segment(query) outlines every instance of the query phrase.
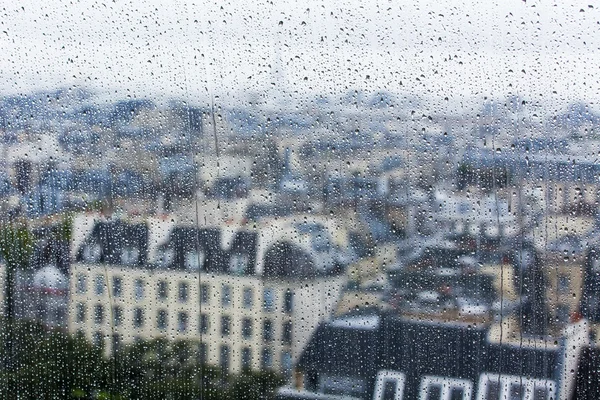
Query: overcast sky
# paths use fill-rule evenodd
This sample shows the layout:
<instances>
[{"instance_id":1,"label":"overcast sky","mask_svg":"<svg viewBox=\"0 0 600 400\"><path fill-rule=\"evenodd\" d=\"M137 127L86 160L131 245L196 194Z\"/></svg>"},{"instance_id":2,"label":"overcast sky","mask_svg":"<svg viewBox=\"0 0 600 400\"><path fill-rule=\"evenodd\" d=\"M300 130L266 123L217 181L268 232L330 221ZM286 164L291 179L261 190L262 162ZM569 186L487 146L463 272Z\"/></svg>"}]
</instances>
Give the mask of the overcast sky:
<instances>
[{"instance_id":1,"label":"overcast sky","mask_svg":"<svg viewBox=\"0 0 600 400\"><path fill-rule=\"evenodd\" d=\"M195 103L205 101L207 93L215 95L221 104L246 101L251 93L264 96L273 104L287 104L321 93L335 99L352 89L385 90L404 96L418 96L425 99L433 110L446 104L465 109L483 101L484 97L502 98L511 93L523 94L533 103L539 102L549 114L572 101L584 101L596 109L600 96L599 72L600 64L600 6L590 7L591 2L473 1L436 0L432 1L341 1L337 0L286 2L256 0L199 2L177 1L75 1L34 0L14 2L4 6L0 20L0 93L17 93L40 89L74 86L95 88L115 98L130 96L159 99L183 98Z\"/></svg>"}]
</instances>

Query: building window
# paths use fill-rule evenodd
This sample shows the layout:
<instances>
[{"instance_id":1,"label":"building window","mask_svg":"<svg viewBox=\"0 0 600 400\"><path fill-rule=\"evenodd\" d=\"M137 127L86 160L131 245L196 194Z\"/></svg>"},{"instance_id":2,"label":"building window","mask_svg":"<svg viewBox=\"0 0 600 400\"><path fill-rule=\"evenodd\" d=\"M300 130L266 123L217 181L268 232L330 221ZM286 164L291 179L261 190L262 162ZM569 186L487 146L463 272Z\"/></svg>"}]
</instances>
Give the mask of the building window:
<instances>
[{"instance_id":1,"label":"building window","mask_svg":"<svg viewBox=\"0 0 600 400\"><path fill-rule=\"evenodd\" d=\"M90 243L85 245L83 249L83 260L88 263L97 263L101 260L102 249L99 243Z\"/></svg>"},{"instance_id":2,"label":"building window","mask_svg":"<svg viewBox=\"0 0 600 400\"><path fill-rule=\"evenodd\" d=\"M566 275L560 275L558 278L558 290L559 294L568 294L570 291L570 280L568 276Z\"/></svg>"},{"instance_id":3,"label":"building window","mask_svg":"<svg viewBox=\"0 0 600 400\"><path fill-rule=\"evenodd\" d=\"M122 296L122 278L120 277L113 277L113 288L112 286L113 297L117 297L117 298Z\"/></svg>"},{"instance_id":4,"label":"building window","mask_svg":"<svg viewBox=\"0 0 600 400\"><path fill-rule=\"evenodd\" d=\"M121 253L121 263L125 265L135 265L139 263L139 260L140 252L138 248L134 246L127 246L125 247L124 247Z\"/></svg>"},{"instance_id":5,"label":"building window","mask_svg":"<svg viewBox=\"0 0 600 400\"><path fill-rule=\"evenodd\" d=\"M274 335L273 322L268 319L263 321L263 340L267 342L273 341L274 337Z\"/></svg>"},{"instance_id":6,"label":"building window","mask_svg":"<svg viewBox=\"0 0 600 400\"><path fill-rule=\"evenodd\" d=\"M281 368L285 376L288 377L291 375L292 367L292 357L290 352L286 350L282 352L281 357Z\"/></svg>"},{"instance_id":7,"label":"building window","mask_svg":"<svg viewBox=\"0 0 600 400\"><path fill-rule=\"evenodd\" d=\"M162 309L160 309L157 314L157 328L160 330L166 330L168 326L168 314L166 310Z\"/></svg>"},{"instance_id":8,"label":"building window","mask_svg":"<svg viewBox=\"0 0 600 400\"><path fill-rule=\"evenodd\" d=\"M205 334L208 333L209 325L209 317L208 315L203 313L204 314L200 314L199 323L199 330L201 334Z\"/></svg>"},{"instance_id":9,"label":"building window","mask_svg":"<svg viewBox=\"0 0 600 400\"><path fill-rule=\"evenodd\" d=\"M234 254L230 256L229 265L229 273L236 275L242 275L246 273L249 261L248 255L244 254Z\"/></svg>"},{"instance_id":10,"label":"building window","mask_svg":"<svg viewBox=\"0 0 600 400\"><path fill-rule=\"evenodd\" d=\"M162 280L158 282L157 293L157 298L160 300L166 300L168 296L168 285L167 281Z\"/></svg>"},{"instance_id":11,"label":"building window","mask_svg":"<svg viewBox=\"0 0 600 400\"><path fill-rule=\"evenodd\" d=\"M270 288L266 288L264 289L263 298L263 307L265 311L270 312L274 311L275 307L275 294L274 289Z\"/></svg>"},{"instance_id":12,"label":"building window","mask_svg":"<svg viewBox=\"0 0 600 400\"><path fill-rule=\"evenodd\" d=\"M292 323L291 321L287 321L283 323L282 328L282 340L283 344L287 345L291 345L292 343Z\"/></svg>"},{"instance_id":13,"label":"building window","mask_svg":"<svg viewBox=\"0 0 600 400\"><path fill-rule=\"evenodd\" d=\"M426 400L435 399L470 400L472 397L472 382L468 380L434 376L425 376L421 378L420 395L420 400Z\"/></svg>"},{"instance_id":14,"label":"building window","mask_svg":"<svg viewBox=\"0 0 600 400\"><path fill-rule=\"evenodd\" d=\"M229 371L230 360L229 359L229 346L225 345L221 345L220 350L220 366L223 374L227 374Z\"/></svg>"},{"instance_id":15,"label":"building window","mask_svg":"<svg viewBox=\"0 0 600 400\"><path fill-rule=\"evenodd\" d=\"M104 309L102 305L98 304L94 306L94 320L96 324L100 324L104 322Z\"/></svg>"},{"instance_id":16,"label":"building window","mask_svg":"<svg viewBox=\"0 0 600 400\"><path fill-rule=\"evenodd\" d=\"M273 365L273 359L272 352L270 348L264 348L262 351L262 355L261 359L262 365L261 364L262 369L271 369Z\"/></svg>"},{"instance_id":17,"label":"building window","mask_svg":"<svg viewBox=\"0 0 600 400\"><path fill-rule=\"evenodd\" d=\"M203 251L189 251L185 253L184 261L184 265L187 270L197 271L204 266L205 258Z\"/></svg>"},{"instance_id":18,"label":"building window","mask_svg":"<svg viewBox=\"0 0 600 400\"><path fill-rule=\"evenodd\" d=\"M113 354L119 351L121 347L122 339L121 340L121 335L117 333L114 333L112 337L112 348Z\"/></svg>"},{"instance_id":19,"label":"building window","mask_svg":"<svg viewBox=\"0 0 600 400\"><path fill-rule=\"evenodd\" d=\"M137 300L142 300L144 297L144 281L141 279L136 279L135 282L134 286L135 298Z\"/></svg>"},{"instance_id":20,"label":"building window","mask_svg":"<svg viewBox=\"0 0 600 400\"><path fill-rule=\"evenodd\" d=\"M159 249L157 256L157 262L160 266L164 268L168 267L173 263L174 257L174 250L171 248L165 248L160 250Z\"/></svg>"},{"instance_id":21,"label":"building window","mask_svg":"<svg viewBox=\"0 0 600 400\"><path fill-rule=\"evenodd\" d=\"M243 307L247 309L251 309L253 305L253 298L254 296L253 289L249 287L245 287L243 290Z\"/></svg>"},{"instance_id":22,"label":"building window","mask_svg":"<svg viewBox=\"0 0 600 400\"><path fill-rule=\"evenodd\" d=\"M221 319L221 335L223 336L227 336L230 334L231 326L231 320L229 316L222 316Z\"/></svg>"},{"instance_id":23,"label":"building window","mask_svg":"<svg viewBox=\"0 0 600 400\"><path fill-rule=\"evenodd\" d=\"M188 328L188 314L185 312L179 312L178 315L178 332L186 332Z\"/></svg>"},{"instance_id":24,"label":"building window","mask_svg":"<svg viewBox=\"0 0 600 400\"><path fill-rule=\"evenodd\" d=\"M141 308L135 308L134 311L133 321L133 325L135 328L139 328L143 326L144 324L144 310Z\"/></svg>"},{"instance_id":25,"label":"building window","mask_svg":"<svg viewBox=\"0 0 600 400\"><path fill-rule=\"evenodd\" d=\"M83 322L85 321L85 317L86 309L84 304L82 303L78 303L76 307L76 322L79 323Z\"/></svg>"},{"instance_id":26,"label":"building window","mask_svg":"<svg viewBox=\"0 0 600 400\"><path fill-rule=\"evenodd\" d=\"M200 343L199 345L198 352L199 362L201 365L205 365L207 363L208 359L208 347L206 343Z\"/></svg>"},{"instance_id":27,"label":"building window","mask_svg":"<svg viewBox=\"0 0 600 400\"><path fill-rule=\"evenodd\" d=\"M224 284L222 285L221 294L221 302L222 306L227 307L231 304L231 289L230 285Z\"/></svg>"},{"instance_id":28,"label":"building window","mask_svg":"<svg viewBox=\"0 0 600 400\"><path fill-rule=\"evenodd\" d=\"M104 276L100 275L97 275L95 279L95 294L98 295L103 295L105 286Z\"/></svg>"},{"instance_id":29,"label":"building window","mask_svg":"<svg viewBox=\"0 0 600 400\"><path fill-rule=\"evenodd\" d=\"M123 319L123 312L121 307L119 306L114 306L113 309L113 323L115 327L121 326Z\"/></svg>"},{"instance_id":30,"label":"building window","mask_svg":"<svg viewBox=\"0 0 600 400\"><path fill-rule=\"evenodd\" d=\"M209 288L207 284L202 284L200 288L200 298L201 304L209 304Z\"/></svg>"},{"instance_id":31,"label":"building window","mask_svg":"<svg viewBox=\"0 0 600 400\"><path fill-rule=\"evenodd\" d=\"M548 400L556 398L556 386L554 381L541 379L533 379L520 376L500 375L491 373L485 373L480 375L477 400L494 400L530 398L538 400Z\"/></svg>"},{"instance_id":32,"label":"building window","mask_svg":"<svg viewBox=\"0 0 600 400\"><path fill-rule=\"evenodd\" d=\"M558 321L564 324L568 323L570 319L570 312L569 305L567 304L558 304L556 308L556 317Z\"/></svg>"},{"instance_id":33,"label":"building window","mask_svg":"<svg viewBox=\"0 0 600 400\"><path fill-rule=\"evenodd\" d=\"M77 282L76 289L77 293L81 294L86 293L87 289L87 283L86 276L82 274L79 274L77 278Z\"/></svg>"},{"instance_id":34,"label":"building window","mask_svg":"<svg viewBox=\"0 0 600 400\"><path fill-rule=\"evenodd\" d=\"M380 370L377 375L375 386L373 399L376 400L388 400L386 399L402 400L404 389L405 379L405 375L401 372L385 370Z\"/></svg>"},{"instance_id":35,"label":"building window","mask_svg":"<svg viewBox=\"0 0 600 400\"><path fill-rule=\"evenodd\" d=\"M252 330L253 325L252 320L251 318L244 318L242 321L242 337L245 339L250 339L252 336Z\"/></svg>"},{"instance_id":36,"label":"building window","mask_svg":"<svg viewBox=\"0 0 600 400\"><path fill-rule=\"evenodd\" d=\"M179 302L183 302L184 303L188 301L189 284L188 286L188 284L184 282L180 282L178 286L178 296Z\"/></svg>"},{"instance_id":37,"label":"building window","mask_svg":"<svg viewBox=\"0 0 600 400\"><path fill-rule=\"evenodd\" d=\"M292 292L288 290L288 291L285 292L284 299L284 312L288 314L292 313L293 309L293 292Z\"/></svg>"},{"instance_id":38,"label":"building window","mask_svg":"<svg viewBox=\"0 0 600 400\"><path fill-rule=\"evenodd\" d=\"M98 331L93 334L93 345L100 348L103 348L104 344L104 335L99 331Z\"/></svg>"},{"instance_id":39,"label":"building window","mask_svg":"<svg viewBox=\"0 0 600 400\"><path fill-rule=\"evenodd\" d=\"M242 347L241 358L241 367L243 371L247 371L251 369L252 361L252 352L250 348L248 347L244 347L243 349Z\"/></svg>"}]
</instances>

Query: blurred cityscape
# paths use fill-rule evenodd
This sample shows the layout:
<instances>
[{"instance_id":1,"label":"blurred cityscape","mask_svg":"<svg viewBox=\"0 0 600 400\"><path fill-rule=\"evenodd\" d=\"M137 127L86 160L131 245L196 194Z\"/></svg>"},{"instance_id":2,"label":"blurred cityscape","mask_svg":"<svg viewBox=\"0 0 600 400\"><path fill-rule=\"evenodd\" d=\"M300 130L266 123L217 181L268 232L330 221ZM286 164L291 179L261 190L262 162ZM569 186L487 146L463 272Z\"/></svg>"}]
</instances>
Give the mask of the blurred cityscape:
<instances>
[{"instance_id":1,"label":"blurred cityscape","mask_svg":"<svg viewBox=\"0 0 600 400\"><path fill-rule=\"evenodd\" d=\"M489 100L467 115L433 115L416 101L398 100L393 93L352 91L338 100L321 96L304 102L306 108L274 109L256 99L245 108L201 107L175 100L161 105L141 98L101 103L91 91L68 89L0 98L0 246L4 320L41 326L41 335L67 335L87 343L105 369L126 371L102 378L107 385L63 383L63 398L97 398L102 390L115 398L151 398L138 388L157 379L160 368L177 363L165 355L167 346L184 343L187 351L178 353L178 365L192 365L188 385L161 398L217 398L342 399L588 399L600 392L600 116L578 102L550 118L520 96ZM23 366L5 342L0 384L9 384ZM123 377L151 346L158 346L156 364Z\"/></svg>"}]
</instances>

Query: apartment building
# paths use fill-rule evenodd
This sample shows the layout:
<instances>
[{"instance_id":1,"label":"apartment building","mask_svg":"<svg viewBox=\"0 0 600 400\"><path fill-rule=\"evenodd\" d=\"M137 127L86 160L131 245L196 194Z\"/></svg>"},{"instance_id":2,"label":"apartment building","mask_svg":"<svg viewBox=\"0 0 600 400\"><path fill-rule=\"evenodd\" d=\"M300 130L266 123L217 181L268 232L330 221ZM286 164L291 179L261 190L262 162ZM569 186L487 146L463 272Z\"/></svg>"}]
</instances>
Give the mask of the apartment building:
<instances>
[{"instance_id":1,"label":"apartment building","mask_svg":"<svg viewBox=\"0 0 600 400\"><path fill-rule=\"evenodd\" d=\"M139 339L167 338L192 340L198 344L198 356L203 362L220 367L229 372L236 373L244 369L267 369L288 373L319 322L328 317L336 304L346 278L342 275L319 275L311 256L292 244L279 242L266 246L258 246L259 235L255 232L241 231L235 233L227 248L222 247L221 230L174 226L166 240L148 252L151 227L143 223L134 223L98 221L80 245L70 271L69 327L71 332L78 332L105 349L107 355L121 346ZM263 271L256 272L258 258L262 258ZM256 251L259 247L268 249L263 252Z\"/></svg>"}]
</instances>

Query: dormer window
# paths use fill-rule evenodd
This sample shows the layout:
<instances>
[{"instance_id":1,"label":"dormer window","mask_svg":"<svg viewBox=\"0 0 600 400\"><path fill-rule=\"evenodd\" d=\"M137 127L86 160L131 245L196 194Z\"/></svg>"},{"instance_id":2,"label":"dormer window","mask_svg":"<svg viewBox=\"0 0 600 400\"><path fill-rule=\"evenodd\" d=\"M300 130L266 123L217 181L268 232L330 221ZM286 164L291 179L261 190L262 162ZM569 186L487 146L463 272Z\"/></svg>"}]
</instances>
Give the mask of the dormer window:
<instances>
[{"instance_id":1,"label":"dormer window","mask_svg":"<svg viewBox=\"0 0 600 400\"><path fill-rule=\"evenodd\" d=\"M234 254L230 256L229 265L229 273L237 275L241 275L245 274L248 268L249 258L247 254Z\"/></svg>"},{"instance_id":2,"label":"dormer window","mask_svg":"<svg viewBox=\"0 0 600 400\"><path fill-rule=\"evenodd\" d=\"M402 400L403 398L405 379L405 375L401 372L386 370L378 371L375 387L373 399L378 400L390 399L397 400Z\"/></svg>"},{"instance_id":3,"label":"dormer window","mask_svg":"<svg viewBox=\"0 0 600 400\"><path fill-rule=\"evenodd\" d=\"M100 261L101 253L101 247L99 243L93 242L85 245L83 249L83 260L88 263L97 263Z\"/></svg>"},{"instance_id":4,"label":"dormer window","mask_svg":"<svg viewBox=\"0 0 600 400\"><path fill-rule=\"evenodd\" d=\"M184 264L186 269L195 271L199 270L201 266L203 266L205 261L205 257L204 252L200 251L192 250L185 253Z\"/></svg>"},{"instance_id":5,"label":"dormer window","mask_svg":"<svg viewBox=\"0 0 600 400\"><path fill-rule=\"evenodd\" d=\"M122 251L121 256L121 263L125 265L134 265L138 264L139 258L140 253L138 248L134 246L125 246Z\"/></svg>"},{"instance_id":6,"label":"dormer window","mask_svg":"<svg viewBox=\"0 0 600 400\"><path fill-rule=\"evenodd\" d=\"M542 379L534 379L520 376L504 375L500 375L492 373L485 373L480 376L477 400L496 400L520 398L547 400L556 399L556 386L554 381Z\"/></svg>"},{"instance_id":7,"label":"dormer window","mask_svg":"<svg viewBox=\"0 0 600 400\"><path fill-rule=\"evenodd\" d=\"M470 400L472 397L472 382L468 380L445 377L431 376L424 376L421 381L420 394L420 399L423 400Z\"/></svg>"},{"instance_id":8,"label":"dormer window","mask_svg":"<svg viewBox=\"0 0 600 400\"><path fill-rule=\"evenodd\" d=\"M166 267L170 266L173 262L174 258L174 250L171 248L164 248L166 249L159 250L157 257L157 261L160 266L162 267Z\"/></svg>"}]
</instances>

